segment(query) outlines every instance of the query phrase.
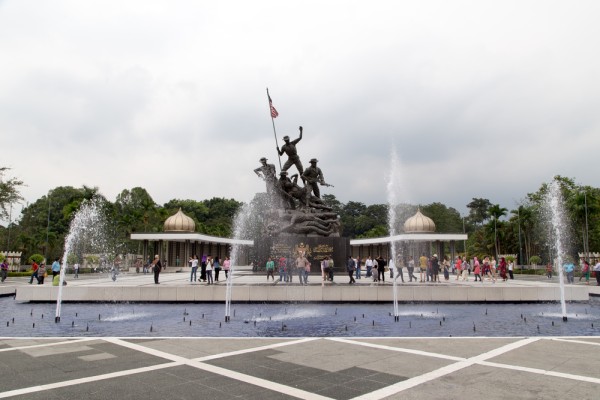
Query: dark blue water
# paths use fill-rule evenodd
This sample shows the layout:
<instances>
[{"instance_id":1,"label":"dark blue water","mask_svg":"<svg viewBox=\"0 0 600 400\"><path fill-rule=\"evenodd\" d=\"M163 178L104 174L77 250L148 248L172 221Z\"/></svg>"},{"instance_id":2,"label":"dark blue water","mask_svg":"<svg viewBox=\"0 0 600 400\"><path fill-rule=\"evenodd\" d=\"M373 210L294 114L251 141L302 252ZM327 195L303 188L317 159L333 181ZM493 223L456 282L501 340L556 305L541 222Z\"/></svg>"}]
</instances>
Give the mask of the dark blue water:
<instances>
[{"instance_id":1,"label":"dark blue water","mask_svg":"<svg viewBox=\"0 0 600 400\"><path fill-rule=\"evenodd\" d=\"M56 304L28 304L15 302L12 297L0 298L0 337L62 337L81 336L162 337L300 337L355 336L365 337L376 336L393 337L504 336L577 336L600 335L600 301L592 300L588 303L567 304L568 322L563 322L559 304L400 304L400 317L398 322L394 322L392 304L233 304L231 322L225 323L225 304L122 304L63 303L60 323L54 323Z\"/></svg>"}]
</instances>

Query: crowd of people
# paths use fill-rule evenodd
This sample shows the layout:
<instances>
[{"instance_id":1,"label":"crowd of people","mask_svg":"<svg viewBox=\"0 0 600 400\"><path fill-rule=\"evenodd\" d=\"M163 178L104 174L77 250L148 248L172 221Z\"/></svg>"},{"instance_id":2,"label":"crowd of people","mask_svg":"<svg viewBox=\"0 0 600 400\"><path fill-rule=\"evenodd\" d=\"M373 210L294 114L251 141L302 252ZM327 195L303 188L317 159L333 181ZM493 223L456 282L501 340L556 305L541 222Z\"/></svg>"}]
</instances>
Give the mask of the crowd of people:
<instances>
[{"instance_id":1,"label":"crowd of people","mask_svg":"<svg viewBox=\"0 0 600 400\"><path fill-rule=\"evenodd\" d=\"M515 263L501 256L498 262L494 257L486 256L481 259L474 257L470 260L458 255L452 262L449 257L445 256L440 260L437 254L427 257L424 253L417 261L411 256L406 260L399 262L391 259L387 260L381 256L374 257L368 256L364 258L348 256L344 268L349 280L347 284L355 284L358 279L369 279L376 283L385 283L387 273L388 280L397 279L404 283L406 278L407 282L437 283L454 280L467 282L471 280L483 283L485 280L494 284L498 281L506 282L514 279ZM268 282L270 277L274 283L276 272L279 277L278 282L292 282L294 274L298 273L301 283L306 284L311 265L303 254L297 259L289 259L282 257L275 259L269 258L265 266ZM319 262L322 282L332 282L334 278L334 261L328 256ZM592 268L586 260L582 260L581 264L579 281L584 279L588 285L592 270L595 275L600 286L600 261ZM567 261L563 267L568 283L574 283L575 266ZM552 278L553 268L549 263L546 269L548 278ZM415 268L419 276L415 276Z\"/></svg>"}]
</instances>

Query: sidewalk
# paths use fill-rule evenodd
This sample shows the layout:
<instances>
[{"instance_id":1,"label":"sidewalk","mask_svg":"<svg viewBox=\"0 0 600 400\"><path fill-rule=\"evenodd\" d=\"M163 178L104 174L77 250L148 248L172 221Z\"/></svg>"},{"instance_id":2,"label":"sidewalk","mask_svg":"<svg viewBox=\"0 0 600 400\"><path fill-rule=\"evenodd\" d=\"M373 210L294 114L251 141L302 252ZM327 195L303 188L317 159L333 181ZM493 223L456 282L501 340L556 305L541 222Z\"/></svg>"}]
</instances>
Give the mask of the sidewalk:
<instances>
[{"instance_id":1,"label":"sidewalk","mask_svg":"<svg viewBox=\"0 0 600 400\"><path fill-rule=\"evenodd\" d=\"M32 338L0 340L2 375L0 382L0 398L33 399L142 399L146 400L183 399L388 399L459 399L463 400L528 399L597 399L600 388L600 338L413 338L330 338L303 339L224 338L83 338L66 340L59 338Z\"/></svg>"}]
</instances>

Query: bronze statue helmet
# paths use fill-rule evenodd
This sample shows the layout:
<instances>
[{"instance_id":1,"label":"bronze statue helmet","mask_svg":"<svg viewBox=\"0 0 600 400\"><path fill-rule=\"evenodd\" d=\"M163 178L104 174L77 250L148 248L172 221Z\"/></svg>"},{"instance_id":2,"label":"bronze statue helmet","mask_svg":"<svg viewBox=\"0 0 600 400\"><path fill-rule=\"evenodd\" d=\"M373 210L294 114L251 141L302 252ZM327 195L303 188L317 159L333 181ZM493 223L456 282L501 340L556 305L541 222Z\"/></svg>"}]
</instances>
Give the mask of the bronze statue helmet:
<instances>
[{"instance_id":1,"label":"bronze statue helmet","mask_svg":"<svg viewBox=\"0 0 600 400\"><path fill-rule=\"evenodd\" d=\"M281 171L280 174L281 175L283 176L288 174L287 171Z\"/></svg>"},{"instance_id":2,"label":"bronze statue helmet","mask_svg":"<svg viewBox=\"0 0 600 400\"><path fill-rule=\"evenodd\" d=\"M284 136L283 139L285 141L289 141L290 137L289 139L289 136Z\"/></svg>"},{"instance_id":3,"label":"bronze statue helmet","mask_svg":"<svg viewBox=\"0 0 600 400\"><path fill-rule=\"evenodd\" d=\"M311 163L316 163L319 161L315 158L313 158L308 162Z\"/></svg>"},{"instance_id":4,"label":"bronze statue helmet","mask_svg":"<svg viewBox=\"0 0 600 400\"><path fill-rule=\"evenodd\" d=\"M267 159L268 158L263 157L258 161L262 162L265 161L266 163Z\"/></svg>"}]
</instances>

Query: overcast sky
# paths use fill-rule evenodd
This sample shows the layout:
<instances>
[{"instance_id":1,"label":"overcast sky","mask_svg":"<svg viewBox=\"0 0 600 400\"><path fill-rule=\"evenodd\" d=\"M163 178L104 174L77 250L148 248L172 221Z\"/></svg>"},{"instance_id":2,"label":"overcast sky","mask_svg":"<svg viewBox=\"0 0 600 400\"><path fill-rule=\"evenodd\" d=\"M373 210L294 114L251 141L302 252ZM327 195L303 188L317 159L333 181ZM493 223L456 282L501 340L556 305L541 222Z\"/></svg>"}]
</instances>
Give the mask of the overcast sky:
<instances>
[{"instance_id":1,"label":"overcast sky","mask_svg":"<svg viewBox=\"0 0 600 400\"><path fill-rule=\"evenodd\" d=\"M12 168L9 173L28 184L21 193L31 203L56 186L96 186L111 202L124 189L143 186L159 205L173 199L233 198L247 202L265 186L253 173L263 155L279 167L266 94L267 86L280 116L274 120L280 146L284 135L296 138L301 124L305 134L297 149L306 168L310 158L318 158L326 180L336 187L322 189L345 203L351 200L371 204L387 203L386 182L392 149L397 150L402 200L414 204L445 203L465 214L472 198L480 196L511 210L516 202L558 174L575 179L578 184L600 187L600 55L600 2L596 1L186 1L0 1L0 165Z\"/></svg>"}]
</instances>

